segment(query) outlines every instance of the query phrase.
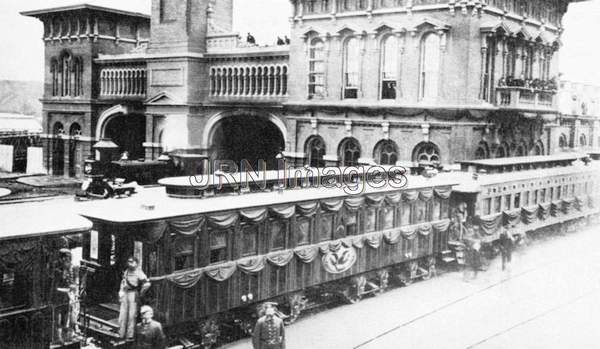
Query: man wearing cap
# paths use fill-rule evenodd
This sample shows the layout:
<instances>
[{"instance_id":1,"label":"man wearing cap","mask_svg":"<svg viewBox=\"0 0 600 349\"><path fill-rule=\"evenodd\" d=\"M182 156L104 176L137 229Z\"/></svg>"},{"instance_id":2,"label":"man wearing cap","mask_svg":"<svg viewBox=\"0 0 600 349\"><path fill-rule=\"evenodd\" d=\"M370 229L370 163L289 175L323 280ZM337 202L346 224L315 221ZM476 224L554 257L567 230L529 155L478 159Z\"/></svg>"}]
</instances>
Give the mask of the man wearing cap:
<instances>
[{"instance_id":1,"label":"man wearing cap","mask_svg":"<svg viewBox=\"0 0 600 349\"><path fill-rule=\"evenodd\" d=\"M161 324L153 319L153 309L149 306L146 305L141 307L140 313L143 321L135 326L135 349L162 349L166 348L165 337Z\"/></svg>"},{"instance_id":2,"label":"man wearing cap","mask_svg":"<svg viewBox=\"0 0 600 349\"><path fill-rule=\"evenodd\" d=\"M285 349L285 331L283 321L275 315L275 310L273 306L268 306L265 311L265 315L258 320L253 333L253 345L254 349Z\"/></svg>"},{"instance_id":3,"label":"man wearing cap","mask_svg":"<svg viewBox=\"0 0 600 349\"><path fill-rule=\"evenodd\" d=\"M139 263L136 257L130 257L127 262L128 266L124 273L119 292L120 305L119 322L119 333L120 337L132 341L134 337L134 330L138 308L139 298L144 295L150 286L149 280L142 270L138 266Z\"/></svg>"},{"instance_id":4,"label":"man wearing cap","mask_svg":"<svg viewBox=\"0 0 600 349\"><path fill-rule=\"evenodd\" d=\"M55 319L57 340L62 343L71 341L75 327L74 320L72 314L76 306L79 276L79 270L72 265L72 255L69 249L64 248L59 250L59 259L55 269L52 282L53 300L55 308Z\"/></svg>"}]
</instances>

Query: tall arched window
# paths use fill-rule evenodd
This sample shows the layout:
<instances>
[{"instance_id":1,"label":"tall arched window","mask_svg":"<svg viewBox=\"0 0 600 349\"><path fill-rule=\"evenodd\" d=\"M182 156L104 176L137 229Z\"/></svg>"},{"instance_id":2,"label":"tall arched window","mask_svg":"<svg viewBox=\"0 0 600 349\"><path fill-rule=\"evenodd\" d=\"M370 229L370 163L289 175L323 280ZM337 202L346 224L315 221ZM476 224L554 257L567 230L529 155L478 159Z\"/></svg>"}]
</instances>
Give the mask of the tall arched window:
<instances>
[{"instance_id":1,"label":"tall arched window","mask_svg":"<svg viewBox=\"0 0 600 349\"><path fill-rule=\"evenodd\" d=\"M413 152L413 161L422 164L429 164L436 165L441 163L441 158L439 148L434 143L430 142L423 142L416 146Z\"/></svg>"},{"instance_id":2,"label":"tall arched window","mask_svg":"<svg viewBox=\"0 0 600 349\"><path fill-rule=\"evenodd\" d=\"M320 168L325 167L324 157L326 153L326 148L324 140L319 136L314 136L309 139L306 143L305 149L307 156L307 164L312 167Z\"/></svg>"},{"instance_id":3,"label":"tall arched window","mask_svg":"<svg viewBox=\"0 0 600 349\"><path fill-rule=\"evenodd\" d=\"M72 59L71 55L67 53L63 53L61 57L60 65L61 77L61 96L69 96L71 92L71 83L70 85L71 77L71 69Z\"/></svg>"},{"instance_id":4,"label":"tall arched window","mask_svg":"<svg viewBox=\"0 0 600 349\"><path fill-rule=\"evenodd\" d=\"M316 38L311 41L309 56L309 74L308 95L309 99L317 97L323 97L324 95L325 70L324 49L324 44L322 40L318 38Z\"/></svg>"},{"instance_id":5,"label":"tall arched window","mask_svg":"<svg viewBox=\"0 0 600 349\"><path fill-rule=\"evenodd\" d=\"M357 140L353 138L347 138L341 142L339 149L339 155L341 162L342 166L355 166L359 164L359 159L361 155L361 151L360 146Z\"/></svg>"},{"instance_id":6,"label":"tall arched window","mask_svg":"<svg viewBox=\"0 0 600 349\"><path fill-rule=\"evenodd\" d=\"M359 75L360 65L360 56L359 39L352 37L345 42L344 49L344 76L343 74L344 82L344 98L349 99L354 99L358 98Z\"/></svg>"},{"instance_id":7,"label":"tall arched window","mask_svg":"<svg viewBox=\"0 0 600 349\"><path fill-rule=\"evenodd\" d=\"M381 76L381 99L396 99L398 56L398 41L396 37L391 35L382 40Z\"/></svg>"},{"instance_id":8,"label":"tall arched window","mask_svg":"<svg viewBox=\"0 0 600 349\"><path fill-rule=\"evenodd\" d=\"M435 100L438 95L439 82L440 60L441 59L440 48L441 41L440 36L436 33L429 33L424 36L421 45L420 70L420 98L426 100Z\"/></svg>"},{"instance_id":9,"label":"tall arched window","mask_svg":"<svg viewBox=\"0 0 600 349\"><path fill-rule=\"evenodd\" d=\"M475 155L475 159L479 160L483 159L487 159L489 156L489 148L486 142L480 142L477 149L476 150Z\"/></svg>"},{"instance_id":10,"label":"tall arched window","mask_svg":"<svg viewBox=\"0 0 600 349\"><path fill-rule=\"evenodd\" d=\"M51 70L52 80L52 96L58 96L60 92L59 89L60 84L59 83L59 64L58 62L54 57L51 61L50 72Z\"/></svg>"},{"instance_id":11,"label":"tall arched window","mask_svg":"<svg viewBox=\"0 0 600 349\"><path fill-rule=\"evenodd\" d=\"M385 140L380 142L379 142L375 148L374 157L377 163L381 165L395 165L398 160L398 149L396 143L390 140Z\"/></svg>"},{"instance_id":12,"label":"tall arched window","mask_svg":"<svg viewBox=\"0 0 600 349\"><path fill-rule=\"evenodd\" d=\"M72 96L79 96L83 95L83 78L82 80L83 74L83 62L80 57L76 57L73 61L72 69L73 77L73 87L71 93Z\"/></svg>"},{"instance_id":13,"label":"tall arched window","mask_svg":"<svg viewBox=\"0 0 600 349\"><path fill-rule=\"evenodd\" d=\"M533 148L533 152L532 150L533 155L537 156L544 155L544 146L542 142L541 141L537 141Z\"/></svg>"},{"instance_id":14,"label":"tall arched window","mask_svg":"<svg viewBox=\"0 0 600 349\"><path fill-rule=\"evenodd\" d=\"M580 142L580 147L586 147L587 145L587 138L585 134L581 134L580 137L579 144Z\"/></svg>"},{"instance_id":15,"label":"tall arched window","mask_svg":"<svg viewBox=\"0 0 600 349\"><path fill-rule=\"evenodd\" d=\"M562 151L563 150L567 148L568 148L568 139L566 135L565 134L561 134L559 138L559 147Z\"/></svg>"}]
</instances>

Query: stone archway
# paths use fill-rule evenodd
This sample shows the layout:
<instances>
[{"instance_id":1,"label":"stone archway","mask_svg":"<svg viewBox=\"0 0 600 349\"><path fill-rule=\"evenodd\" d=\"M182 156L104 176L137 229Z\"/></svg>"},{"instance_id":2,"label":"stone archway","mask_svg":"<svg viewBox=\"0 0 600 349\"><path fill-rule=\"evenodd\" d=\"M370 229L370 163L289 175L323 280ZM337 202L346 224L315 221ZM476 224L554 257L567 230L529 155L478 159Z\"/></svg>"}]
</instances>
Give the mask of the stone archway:
<instances>
[{"instance_id":1,"label":"stone archway","mask_svg":"<svg viewBox=\"0 0 600 349\"><path fill-rule=\"evenodd\" d=\"M209 152L209 157L211 161L219 160L233 162L238 167L243 160L248 161L256 170L259 160L265 160L268 169L276 168L276 157L285 150L286 138L287 134L284 123L273 115L242 111L238 112L218 114L210 119L206 126L203 141Z\"/></svg>"},{"instance_id":2,"label":"stone archway","mask_svg":"<svg viewBox=\"0 0 600 349\"><path fill-rule=\"evenodd\" d=\"M143 145L146 140L146 116L140 113L136 113L126 106L122 105L117 105L102 113L99 118L96 127L96 131L95 135L99 139L109 138L118 146L121 153L128 152L130 160L133 160L145 158L145 150Z\"/></svg>"}]
</instances>

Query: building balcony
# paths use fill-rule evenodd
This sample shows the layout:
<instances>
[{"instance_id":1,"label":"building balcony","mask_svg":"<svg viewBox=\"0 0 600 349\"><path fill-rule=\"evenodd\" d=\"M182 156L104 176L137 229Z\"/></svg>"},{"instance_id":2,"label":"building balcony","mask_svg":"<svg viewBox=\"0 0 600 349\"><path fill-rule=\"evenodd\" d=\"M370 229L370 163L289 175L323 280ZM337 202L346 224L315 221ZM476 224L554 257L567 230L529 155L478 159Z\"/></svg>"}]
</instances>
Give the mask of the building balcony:
<instances>
[{"instance_id":1,"label":"building balcony","mask_svg":"<svg viewBox=\"0 0 600 349\"><path fill-rule=\"evenodd\" d=\"M530 110L553 111L557 110L557 105L556 92L549 90L539 90L521 87L496 87L496 105L501 108L509 108Z\"/></svg>"},{"instance_id":2,"label":"building balcony","mask_svg":"<svg viewBox=\"0 0 600 349\"><path fill-rule=\"evenodd\" d=\"M142 100L146 98L147 84L147 71L145 65L125 65L123 66L106 66L101 68L100 73L100 92L99 97L102 99L137 99Z\"/></svg>"},{"instance_id":3,"label":"building balcony","mask_svg":"<svg viewBox=\"0 0 600 349\"><path fill-rule=\"evenodd\" d=\"M210 100L217 102L252 102L279 103L287 100L288 94L288 71L287 64L244 64L237 66L213 66L210 70Z\"/></svg>"}]
</instances>

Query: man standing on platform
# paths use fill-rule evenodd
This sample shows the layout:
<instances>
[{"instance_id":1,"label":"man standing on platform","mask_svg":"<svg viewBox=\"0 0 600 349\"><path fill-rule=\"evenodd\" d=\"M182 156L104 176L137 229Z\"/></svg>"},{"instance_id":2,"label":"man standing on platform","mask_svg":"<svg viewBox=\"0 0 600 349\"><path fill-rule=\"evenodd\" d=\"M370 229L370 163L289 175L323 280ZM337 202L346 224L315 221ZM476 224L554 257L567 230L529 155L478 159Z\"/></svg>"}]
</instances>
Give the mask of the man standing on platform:
<instances>
[{"instance_id":1,"label":"man standing on platform","mask_svg":"<svg viewBox=\"0 0 600 349\"><path fill-rule=\"evenodd\" d=\"M275 309L272 305L268 305L265 311L265 315L258 320L253 333L253 349L285 349L285 332L283 320L275 315Z\"/></svg>"},{"instance_id":2,"label":"man standing on platform","mask_svg":"<svg viewBox=\"0 0 600 349\"><path fill-rule=\"evenodd\" d=\"M119 336L132 342L134 338L134 331L140 297L144 295L150 286L150 282L142 270L138 267L139 261L134 257L130 257L127 262L128 266L124 273L119 292L120 305L119 322Z\"/></svg>"},{"instance_id":3,"label":"man standing on platform","mask_svg":"<svg viewBox=\"0 0 600 349\"><path fill-rule=\"evenodd\" d=\"M166 349L165 336L161 324L153 319L153 309L149 306L146 305L141 307L140 313L143 321L135 326L135 349Z\"/></svg>"},{"instance_id":4,"label":"man standing on platform","mask_svg":"<svg viewBox=\"0 0 600 349\"><path fill-rule=\"evenodd\" d=\"M54 272L53 281L53 288L55 311L55 321L57 341L60 343L71 342L76 326L76 319L73 315L74 311L78 305L76 303L78 296L79 269L72 265L72 255L69 249L64 248L59 251L59 259L58 264Z\"/></svg>"}]
</instances>

